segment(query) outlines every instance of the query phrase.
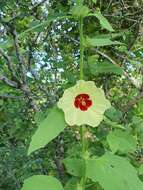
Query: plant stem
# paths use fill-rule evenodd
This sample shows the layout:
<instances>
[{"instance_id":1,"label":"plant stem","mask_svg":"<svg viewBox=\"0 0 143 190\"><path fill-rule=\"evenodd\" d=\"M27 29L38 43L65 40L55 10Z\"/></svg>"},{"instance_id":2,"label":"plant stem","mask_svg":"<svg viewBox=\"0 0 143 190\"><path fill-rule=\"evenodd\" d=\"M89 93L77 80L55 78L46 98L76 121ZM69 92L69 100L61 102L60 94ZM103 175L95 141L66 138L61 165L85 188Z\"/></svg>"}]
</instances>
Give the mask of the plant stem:
<instances>
[{"instance_id":1,"label":"plant stem","mask_svg":"<svg viewBox=\"0 0 143 190\"><path fill-rule=\"evenodd\" d=\"M86 162L86 158L87 144L87 140L85 136L86 128L87 127L83 125L82 127L81 125L81 136L82 150L82 157L84 161L85 162ZM84 166L84 176L82 176L80 184L82 188L82 190L85 190L86 180L86 171Z\"/></svg>"},{"instance_id":2,"label":"plant stem","mask_svg":"<svg viewBox=\"0 0 143 190\"><path fill-rule=\"evenodd\" d=\"M83 45L84 41L83 28L83 20L82 16L79 20L79 25L80 41L80 80L84 79L84 71L83 73L84 67L84 43ZM82 157L84 161L85 159L85 157L87 148L87 144L86 140L85 135L86 126L82 125L84 126L81 126L80 134L81 134L82 151ZM80 183L82 190L85 190L86 180L86 175L84 171L84 176L82 176ZM80 1L81 6L82 5L82 1Z\"/></svg>"},{"instance_id":3,"label":"plant stem","mask_svg":"<svg viewBox=\"0 0 143 190\"><path fill-rule=\"evenodd\" d=\"M80 18L79 22L79 26L80 38L80 79L81 81L84 77L83 74L84 76L83 72L84 66L84 50L83 39L84 41L83 32L83 18Z\"/></svg>"}]
</instances>

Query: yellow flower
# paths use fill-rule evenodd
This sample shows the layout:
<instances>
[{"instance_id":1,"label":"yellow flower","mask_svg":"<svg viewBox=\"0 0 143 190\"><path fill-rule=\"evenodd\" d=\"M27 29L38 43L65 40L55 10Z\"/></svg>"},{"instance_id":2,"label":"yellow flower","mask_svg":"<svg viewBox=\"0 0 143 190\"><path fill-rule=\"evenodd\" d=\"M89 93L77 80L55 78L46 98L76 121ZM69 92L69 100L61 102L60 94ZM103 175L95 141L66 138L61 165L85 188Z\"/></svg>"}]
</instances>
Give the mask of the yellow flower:
<instances>
[{"instance_id":1,"label":"yellow flower","mask_svg":"<svg viewBox=\"0 0 143 190\"><path fill-rule=\"evenodd\" d=\"M66 89L62 97L57 104L59 108L63 110L65 115L65 119L67 123L68 124L72 126L73 125L78 125L78 126L86 124L94 127L98 126L103 119L103 115L106 109L110 108L111 104L110 103L106 98L102 89L96 87L94 83L95 82L89 81L79 80L76 85L68 89Z\"/></svg>"}]
</instances>

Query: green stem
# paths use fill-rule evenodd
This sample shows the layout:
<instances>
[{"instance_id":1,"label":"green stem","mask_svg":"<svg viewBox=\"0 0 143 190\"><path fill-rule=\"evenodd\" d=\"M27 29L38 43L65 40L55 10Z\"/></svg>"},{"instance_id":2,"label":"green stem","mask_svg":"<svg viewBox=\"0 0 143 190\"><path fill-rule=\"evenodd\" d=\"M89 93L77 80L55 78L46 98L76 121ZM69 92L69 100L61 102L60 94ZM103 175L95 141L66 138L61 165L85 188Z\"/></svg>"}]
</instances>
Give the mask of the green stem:
<instances>
[{"instance_id":1,"label":"green stem","mask_svg":"<svg viewBox=\"0 0 143 190\"><path fill-rule=\"evenodd\" d=\"M86 158L87 144L87 140L85 136L86 128L87 127L83 125L82 127L81 125L81 134L80 132L81 136L82 150L82 157L85 162L86 162ZM86 169L84 172L84 176L82 176L80 183L82 190L85 190L86 182Z\"/></svg>"},{"instance_id":2,"label":"green stem","mask_svg":"<svg viewBox=\"0 0 143 190\"><path fill-rule=\"evenodd\" d=\"M84 79L84 71L83 73L84 67L84 41L83 26L83 20L82 16L79 20L79 25L80 41L80 80ZM86 126L81 126L81 130L80 132L81 136L82 150L82 157L85 161L85 157L87 148L87 144L86 140L85 135ZM85 190L86 180L86 176L84 171L84 176L81 178L80 185L82 189L83 190ZM82 1L80 1L81 6L82 5Z\"/></svg>"},{"instance_id":3,"label":"green stem","mask_svg":"<svg viewBox=\"0 0 143 190\"><path fill-rule=\"evenodd\" d=\"M81 125L81 135L82 149L82 157L85 158L85 154L87 149L87 141L85 137L86 128L87 127L83 125L82 127Z\"/></svg>"},{"instance_id":4,"label":"green stem","mask_svg":"<svg viewBox=\"0 0 143 190\"><path fill-rule=\"evenodd\" d=\"M83 71L84 67L84 47L83 40L84 42L83 29L83 18L80 18L79 25L80 39L80 79L81 81L84 77Z\"/></svg>"}]
</instances>

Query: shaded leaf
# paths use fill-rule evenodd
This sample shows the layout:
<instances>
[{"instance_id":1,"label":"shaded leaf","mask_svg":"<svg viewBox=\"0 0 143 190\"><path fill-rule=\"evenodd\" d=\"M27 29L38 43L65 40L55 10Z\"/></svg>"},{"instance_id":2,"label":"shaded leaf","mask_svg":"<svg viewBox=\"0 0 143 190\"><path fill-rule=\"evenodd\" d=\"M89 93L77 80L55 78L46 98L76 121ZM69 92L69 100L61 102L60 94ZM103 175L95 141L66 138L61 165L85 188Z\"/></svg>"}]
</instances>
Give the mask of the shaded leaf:
<instances>
[{"instance_id":1,"label":"shaded leaf","mask_svg":"<svg viewBox=\"0 0 143 190\"><path fill-rule=\"evenodd\" d=\"M111 120L106 117L104 117L104 121L106 124L107 125L112 128L125 129L125 128L122 124L118 124L118 123Z\"/></svg>"},{"instance_id":2,"label":"shaded leaf","mask_svg":"<svg viewBox=\"0 0 143 190\"><path fill-rule=\"evenodd\" d=\"M81 177L85 175L85 161L81 159L73 158L67 158L63 160L63 162L66 168L68 173L74 176L79 176Z\"/></svg>"},{"instance_id":3,"label":"shaded leaf","mask_svg":"<svg viewBox=\"0 0 143 190\"><path fill-rule=\"evenodd\" d=\"M105 112L105 116L111 120L115 122L120 122L123 116L122 112L116 109L112 106L112 107Z\"/></svg>"},{"instance_id":4,"label":"shaded leaf","mask_svg":"<svg viewBox=\"0 0 143 190\"><path fill-rule=\"evenodd\" d=\"M94 16L100 21L100 25L104 28L111 32L115 31L114 30L109 22L100 12L95 12L97 13L89 14L90 16Z\"/></svg>"},{"instance_id":5,"label":"shaded leaf","mask_svg":"<svg viewBox=\"0 0 143 190\"><path fill-rule=\"evenodd\" d=\"M66 190L80 190L79 184L79 180L77 178L73 177L74 178L69 179L64 188Z\"/></svg>"}]
</instances>

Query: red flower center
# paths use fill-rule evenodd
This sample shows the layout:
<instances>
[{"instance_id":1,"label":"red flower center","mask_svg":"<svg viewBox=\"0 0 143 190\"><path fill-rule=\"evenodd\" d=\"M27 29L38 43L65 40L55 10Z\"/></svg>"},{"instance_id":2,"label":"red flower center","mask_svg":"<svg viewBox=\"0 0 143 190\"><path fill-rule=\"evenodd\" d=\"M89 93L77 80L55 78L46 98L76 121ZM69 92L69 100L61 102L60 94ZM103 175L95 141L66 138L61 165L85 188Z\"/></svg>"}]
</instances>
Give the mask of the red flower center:
<instances>
[{"instance_id":1,"label":"red flower center","mask_svg":"<svg viewBox=\"0 0 143 190\"><path fill-rule=\"evenodd\" d=\"M74 105L75 107L80 109L82 111L87 111L90 106L92 105L92 100L91 102L90 98L88 94L80 94L75 97Z\"/></svg>"}]
</instances>

